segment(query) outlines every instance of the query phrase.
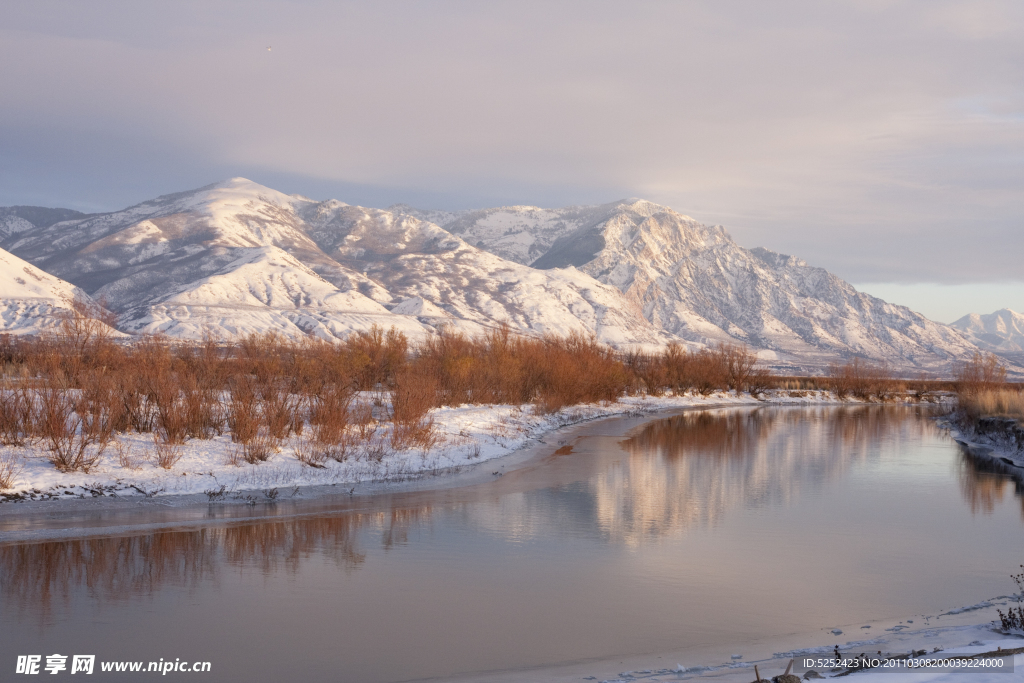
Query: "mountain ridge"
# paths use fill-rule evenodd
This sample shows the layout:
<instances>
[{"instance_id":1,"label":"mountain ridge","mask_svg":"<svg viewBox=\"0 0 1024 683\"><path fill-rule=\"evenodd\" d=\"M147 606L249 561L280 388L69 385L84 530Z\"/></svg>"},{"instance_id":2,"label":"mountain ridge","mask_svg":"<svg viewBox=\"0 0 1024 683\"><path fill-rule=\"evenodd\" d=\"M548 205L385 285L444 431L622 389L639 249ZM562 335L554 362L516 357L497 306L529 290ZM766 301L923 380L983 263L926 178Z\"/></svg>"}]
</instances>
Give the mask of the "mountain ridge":
<instances>
[{"instance_id":1,"label":"mountain ridge","mask_svg":"<svg viewBox=\"0 0 1024 683\"><path fill-rule=\"evenodd\" d=\"M909 369L944 372L979 349L958 330L861 292L828 271L762 247L743 249L722 226L708 226L673 210L635 197L601 205L548 209L519 206L453 212L417 210L404 204L378 209L284 194L240 177L189 191L169 194L115 212L88 215L21 229L0 237L0 247L110 303L127 330L188 337L212 330L226 336L273 328L290 335L342 336L373 324L393 325L418 338L445 324L472 334L504 323L525 334L584 332L619 347L655 347L677 339L693 349L722 342L749 344L766 363L788 371L819 371L831 362L857 356Z\"/></svg>"}]
</instances>

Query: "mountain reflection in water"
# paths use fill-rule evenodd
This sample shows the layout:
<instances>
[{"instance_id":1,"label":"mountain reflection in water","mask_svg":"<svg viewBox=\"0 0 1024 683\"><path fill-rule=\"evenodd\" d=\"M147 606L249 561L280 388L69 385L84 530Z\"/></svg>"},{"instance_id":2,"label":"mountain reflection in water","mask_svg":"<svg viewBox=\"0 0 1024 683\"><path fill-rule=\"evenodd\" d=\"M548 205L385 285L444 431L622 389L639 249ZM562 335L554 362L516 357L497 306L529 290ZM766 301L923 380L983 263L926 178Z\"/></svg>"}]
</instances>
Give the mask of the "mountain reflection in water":
<instances>
[{"instance_id":1,"label":"mountain reflection in water","mask_svg":"<svg viewBox=\"0 0 1024 683\"><path fill-rule=\"evenodd\" d=\"M906 419L905 410L873 405L847 408L813 408L796 411L764 409L743 412L727 409L685 413L649 425L621 444L631 456L627 465L608 469L592 484L600 521L609 537L634 546L649 538L716 524L729 509L741 505L752 507L787 503L805 486L818 486L843 474L854 463L878 457L883 433L899 442L919 442L926 430L937 429L930 420Z\"/></svg>"}]
</instances>

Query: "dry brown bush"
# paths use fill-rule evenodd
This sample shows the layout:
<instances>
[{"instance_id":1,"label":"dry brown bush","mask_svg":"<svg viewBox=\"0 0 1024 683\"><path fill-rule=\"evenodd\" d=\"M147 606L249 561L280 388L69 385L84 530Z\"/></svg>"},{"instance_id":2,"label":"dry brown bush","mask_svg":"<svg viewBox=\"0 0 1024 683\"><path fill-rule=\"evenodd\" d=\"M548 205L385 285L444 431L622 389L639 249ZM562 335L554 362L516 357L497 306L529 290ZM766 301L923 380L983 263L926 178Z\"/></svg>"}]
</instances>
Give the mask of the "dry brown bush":
<instances>
[{"instance_id":1,"label":"dry brown bush","mask_svg":"<svg viewBox=\"0 0 1024 683\"><path fill-rule=\"evenodd\" d=\"M391 444L394 449L399 450L414 444L423 447L432 442L434 430L433 420L427 415L430 409L437 405L438 389L438 380L430 373L417 371L413 364L402 369L394 378L391 393L391 418L393 425L391 436Z\"/></svg>"},{"instance_id":2,"label":"dry brown bush","mask_svg":"<svg viewBox=\"0 0 1024 683\"><path fill-rule=\"evenodd\" d=\"M260 428L256 434L247 441L240 444L240 456L247 464L256 464L267 461L278 449L281 441L275 437L265 428Z\"/></svg>"},{"instance_id":3,"label":"dry brown bush","mask_svg":"<svg viewBox=\"0 0 1024 683\"><path fill-rule=\"evenodd\" d=\"M117 439L114 443L114 447L118 457L118 462L121 467L126 469L133 470L141 469L141 465L138 458L133 455L133 448L131 444Z\"/></svg>"},{"instance_id":4,"label":"dry brown bush","mask_svg":"<svg viewBox=\"0 0 1024 683\"><path fill-rule=\"evenodd\" d=\"M316 427L316 440L324 444L341 444L346 436L350 421L350 407L354 393L349 387L333 384L324 386L318 395L310 397L310 424Z\"/></svg>"},{"instance_id":5,"label":"dry brown bush","mask_svg":"<svg viewBox=\"0 0 1024 683\"><path fill-rule=\"evenodd\" d=\"M308 419L310 432L295 455L313 467L331 457L343 461L355 448L375 460L399 448L434 446L437 437L429 411L437 406L469 403L532 404L542 413L582 403L614 401L625 393L698 392L704 394L729 387L762 391L771 377L754 366L753 357L744 347L725 345L693 353L674 343L660 353L633 353L620 356L586 334L542 338L517 336L506 325L473 338L445 328L412 351L404 335L376 327L335 344L312 338L293 343L277 334L251 335L235 343L222 343L209 337L197 344L175 343L161 337L146 337L127 345L113 343L84 315L72 316L59 334L29 341L0 339L0 361L17 369L22 378L0 390L0 439L20 444L36 430L58 441L53 451L74 460L74 447L92 455L120 431L152 432L172 463L186 438L209 438L229 428L238 461L261 462L289 435L301 436ZM48 422L25 413L25 397L31 398L39 385L50 388ZM355 390L375 392L374 406L353 400ZM60 420L61 409L55 396L73 397L73 409ZM67 446L71 426L75 433L75 446Z\"/></svg>"},{"instance_id":6,"label":"dry brown bush","mask_svg":"<svg viewBox=\"0 0 1024 683\"><path fill-rule=\"evenodd\" d=\"M650 396L661 396L670 385L667 365L662 358L656 355L639 351L634 351L626 354L624 363L630 375L637 380L633 389L642 391Z\"/></svg>"},{"instance_id":7,"label":"dry brown bush","mask_svg":"<svg viewBox=\"0 0 1024 683\"><path fill-rule=\"evenodd\" d=\"M880 400L886 400L892 397L899 388L891 371L886 365L875 365L855 357L846 363L834 363L829 366L830 388L840 399L850 395L866 400L874 396Z\"/></svg>"},{"instance_id":8,"label":"dry brown bush","mask_svg":"<svg viewBox=\"0 0 1024 683\"><path fill-rule=\"evenodd\" d=\"M11 451L0 451L0 490L12 488L15 480L22 470L22 464L21 459L18 453Z\"/></svg>"},{"instance_id":9,"label":"dry brown bush","mask_svg":"<svg viewBox=\"0 0 1024 683\"><path fill-rule=\"evenodd\" d=\"M23 383L16 384L6 380L0 387L0 444L18 446L23 446L35 431L36 413L36 406L30 389Z\"/></svg>"},{"instance_id":10,"label":"dry brown bush","mask_svg":"<svg viewBox=\"0 0 1024 683\"><path fill-rule=\"evenodd\" d=\"M251 377L244 375L231 378L228 411L228 422L233 443L246 444L257 435L262 422L255 383Z\"/></svg>"},{"instance_id":11,"label":"dry brown bush","mask_svg":"<svg viewBox=\"0 0 1024 683\"><path fill-rule=\"evenodd\" d=\"M386 385L389 379L397 374L405 365L408 353L408 340L405 335L392 327L386 333L381 326L373 325L369 331L361 331L347 337L344 342L344 346L350 358L353 375L359 390L372 390L381 385Z\"/></svg>"},{"instance_id":12,"label":"dry brown bush","mask_svg":"<svg viewBox=\"0 0 1024 683\"><path fill-rule=\"evenodd\" d=\"M154 450L154 460L157 465L164 469L170 469L183 457L182 446L180 442L168 440L166 434L161 434L162 430L158 429L153 432Z\"/></svg>"},{"instance_id":13,"label":"dry brown bush","mask_svg":"<svg viewBox=\"0 0 1024 683\"><path fill-rule=\"evenodd\" d=\"M751 375L754 371L757 360L756 354L750 351L745 345L719 344L714 353L718 360L722 363L727 387L737 392L746 391Z\"/></svg>"},{"instance_id":14,"label":"dry brown bush","mask_svg":"<svg viewBox=\"0 0 1024 683\"><path fill-rule=\"evenodd\" d=\"M955 385L957 393L961 396L969 396L984 391L991 391L1006 382L1006 368L999 357L994 354L975 352L971 360L959 364L955 373Z\"/></svg>"},{"instance_id":15,"label":"dry brown bush","mask_svg":"<svg viewBox=\"0 0 1024 683\"><path fill-rule=\"evenodd\" d=\"M623 363L618 360L610 348L598 343L593 337L574 332L564 338L548 337L543 340L543 347L533 360L540 369L540 380L535 401L536 409L543 413L552 412L569 405L617 400L630 385L631 380Z\"/></svg>"},{"instance_id":16,"label":"dry brown bush","mask_svg":"<svg viewBox=\"0 0 1024 683\"><path fill-rule=\"evenodd\" d=\"M60 472L89 471L100 457L96 452L90 452L90 447L93 443L94 434L82 429L82 420L75 412L75 400L67 390L49 385L39 391L40 408L37 425L39 433L46 443L49 450L47 458Z\"/></svg>"},{"instance_id":17,"label":"dry brown bush","mask_svg":"<svg viewBox=\"0 0 1024 683\"><path fill-rule=\"evenodd\" d=\"M707 396L728 386L729 378L728 369L721 354L711 349L702 349L693 355L688 365L689 381L694 391L703 396Z\"/></svg>"}]
</instances>

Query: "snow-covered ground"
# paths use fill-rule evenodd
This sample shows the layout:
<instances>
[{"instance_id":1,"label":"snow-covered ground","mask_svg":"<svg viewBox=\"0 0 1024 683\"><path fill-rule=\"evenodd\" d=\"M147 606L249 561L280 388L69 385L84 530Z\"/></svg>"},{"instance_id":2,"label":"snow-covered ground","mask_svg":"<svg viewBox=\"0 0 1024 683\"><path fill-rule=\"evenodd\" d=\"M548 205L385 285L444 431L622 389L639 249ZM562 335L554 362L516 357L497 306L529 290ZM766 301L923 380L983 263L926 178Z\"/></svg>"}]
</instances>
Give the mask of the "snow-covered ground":
<instances>
[{"instance_id":1,"label":"snow-covered ground","mask_svg":"<svg viewBox=\"0 0 1024 683\"><path fill-rule=\"evenodd\" d=\"M997 653L985 659L1003 658L1005 664L1013 663L1013 672L988 672L977 669L955 673L916 671L885 672L880 669L855 671L817 667L813 669L821 678L843 677L845 681L876 683L916 683L938 681L945 683L1007 683L1024 679L1024 653L1014 651L1024 649L1024 637L1002 633L995 629L996 610L1017 604L1014 596L999 596L981 604L930 615L914 615L905 618L844 625L810 633L798 633L728 645L699 645L679 651L619 656L605 660L590 661L543 669L469 675L452 679L452 683L519 683L537 681L556 683L591 681L603 683L650 683L674 681L712 681L716 683L750 683L755 680L755 669L765 683L784 673L792 660L794 673L804 680L816 680L800 660L832 657L837 649L842 657L872 656L881 653L897 656L920 653L919 658L960 659L984 653ZM1010 652L1001 656L1000 649Z\"/></svg>"},{"instance_id":2,"label":"snow-covered ground","mask_svg":"<svg viewBox=\"0 0 1024 683\"><path fill-rule=\"evenodd\" d=\"M616 403L571 406L551 414L537 414L532 405L469 405L431 410L439 443L427 450L416 448L374 454L365 444L355 446L344 463L328 459L324 468L305 467L294 455L302 437L291 437L268 461L256 465L232 464L231 453L238 448L227 434L208 440L193 439L181 446L181 458L168 470L155 465L153 435L135 433L119 434L90 472L61 473L47 460L45 446L40 442L22 448L0 447L0 457L17 457L20 471L11 488L0 493L0 503L18 500L67 500L105 496L164 496L221 492L217 499L238 497L240 492L377 481L398 481L450 472L513 453L539 438L562 427L600 418L703 406L824 403L840 403L832 394L820 391L776 391L761 399L725 391L708 396L624 397ZM135 462L136 470L120 465L119 449Z\"/></svg>"},{"instance_id":3,"label":"snow-covered ground","mask_svg":"<svg viewBox=\"0 0 1024 683\"><path fill-rule=\"evenodd\" d=\"M1019 447L1015 440L1008 432L989 434L963 429L949 419L942 419L942 425L949 429L950 436L959 443L968 448L972 455L978 458L986 459L995 465L1006 468L1007 472L1015 476L1019 479L1024 479L1024 448Z\"/></svg>"}]
</instances>

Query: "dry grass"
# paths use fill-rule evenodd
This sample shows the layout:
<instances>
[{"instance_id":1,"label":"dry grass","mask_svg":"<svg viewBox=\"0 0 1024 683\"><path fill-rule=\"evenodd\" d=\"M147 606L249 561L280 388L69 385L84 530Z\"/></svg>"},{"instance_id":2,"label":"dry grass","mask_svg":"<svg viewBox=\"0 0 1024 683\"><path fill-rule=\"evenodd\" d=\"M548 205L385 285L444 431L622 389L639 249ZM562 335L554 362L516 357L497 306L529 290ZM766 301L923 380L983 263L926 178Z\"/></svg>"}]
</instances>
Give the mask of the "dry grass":
<instances>
[{"instance_id":1,"label":"dry grass","mask_svg":"<svg viewBox=\"0 0 1024 683\"><path fill-rule=\"evenodd\" d=\"M960 405L968 417L974 420L984 417L1004 417L1011 418L1024 422L1024 392L1020 386L1016 388L992 389L977 391L960 397Z\"/></svg>"}]
</instances>

